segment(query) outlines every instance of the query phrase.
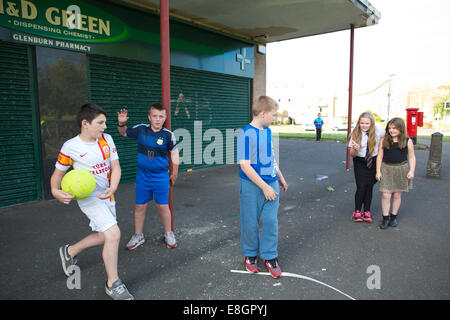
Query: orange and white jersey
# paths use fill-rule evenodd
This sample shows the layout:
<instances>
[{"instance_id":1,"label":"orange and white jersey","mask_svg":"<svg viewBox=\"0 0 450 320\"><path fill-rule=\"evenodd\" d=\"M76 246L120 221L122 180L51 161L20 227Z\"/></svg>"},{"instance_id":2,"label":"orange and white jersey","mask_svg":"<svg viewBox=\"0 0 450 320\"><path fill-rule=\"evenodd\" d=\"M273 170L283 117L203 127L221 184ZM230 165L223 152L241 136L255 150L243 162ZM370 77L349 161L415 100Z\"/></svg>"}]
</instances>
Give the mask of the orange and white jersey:
<instances>
[{"instance_id":1,"label":"orange and white jersey","mask_svg":"<svg viewBox=\"0 0 450 320\"><path fill-rule=\"evenodd\" d=\"M55 167L60 170L67 171L71 166L75 169L86 169L94 175L96 182L96 188L90 197L80 200L78 200L79 204L91 202L92 199L97 199L96 194L104 192L110 185L111 161L117 160L119 157L112 137L108 134L104 133L101 138L98 139L94 142L85 142L78 136L75 137L65 142L60 151Z\"/></svg>"}]
</instances>

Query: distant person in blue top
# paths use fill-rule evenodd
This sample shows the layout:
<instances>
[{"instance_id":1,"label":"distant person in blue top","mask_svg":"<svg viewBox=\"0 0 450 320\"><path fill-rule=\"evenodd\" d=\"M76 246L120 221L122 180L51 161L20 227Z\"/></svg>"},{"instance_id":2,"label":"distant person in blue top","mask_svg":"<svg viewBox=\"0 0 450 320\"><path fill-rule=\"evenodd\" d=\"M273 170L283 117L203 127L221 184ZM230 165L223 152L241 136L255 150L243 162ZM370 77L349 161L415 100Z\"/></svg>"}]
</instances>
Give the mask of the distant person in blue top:
<instances>
[{"instance_id":1,"label":"distant person in blue top","mask_svg":"<svg viewBox=\"0 0 450 320\"><path fill-rule=\"evenodd\" d=\"M239 165L240 187L240 211L241 233L241 247L245 260L245 266L246 270L253 273L258 272L257 259L258 253L264 261L265 266L273 277L277 278L281 276L281 269L278 264L278 254L277 250L278 236L278 222L277 218L279 202L279 190L286 191L288 187L274 157L271 131L268 126L276 119L278 104L268 96L260 96L254 104L252 108L253 119L250 124L244 127L238 138L237 157ZM262 222L261 236L259 236L260 219Z\"/></svg>"},{"instance_id":2,"label":"distant person in blue top","mask_svg":"<svg viewBox=\"0 0 450 320\"><path fill-rule=\"evenodd\" d=\"M322 114L318 113L317 117L314 121L314 124L316 128L316 141L320 141L321 137L322 127L324 123L323 118L322 120L321 115Z\"/></svg>"},{"instance_id":3,"label":"distant person in blue top","mask_svg":"<svg viewBox=\"0 0 450 320\"><path fill-rule=\"evenodd\" d=\"M123 136L132 138L137 140L138 144L137 165L135 202L136 200L134 219L135 217L135 233L126 246L127 249L132 250L145 242L143 230L146 209L149 201L154 200L162 221L165 233L165 241L168 248L174 248L177 244L171 226L171 214L168 202L170 182L173 186L177 178L178 172L179 155L174 134L163 127L165 121L167 117L165 108L159 103L155 103L149 108L148 117L150 124L140 124L129 128L125 125L128 119L127 109L122 109L118 114L118 127L119 133ZM169 161L169 151L171 156L173 168L170 178L168 169Z\"/></svg>"}]
</instances>

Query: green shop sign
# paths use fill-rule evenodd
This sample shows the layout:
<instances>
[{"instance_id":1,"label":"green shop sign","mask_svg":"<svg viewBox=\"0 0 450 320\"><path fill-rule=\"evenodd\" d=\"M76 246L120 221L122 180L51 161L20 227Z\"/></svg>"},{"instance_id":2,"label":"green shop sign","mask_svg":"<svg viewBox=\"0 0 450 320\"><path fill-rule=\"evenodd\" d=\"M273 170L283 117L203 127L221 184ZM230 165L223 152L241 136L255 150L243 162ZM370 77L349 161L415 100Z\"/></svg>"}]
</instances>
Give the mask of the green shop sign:
<instances>
[{"instance_id":1,"label":"green shop sign","mask_svg":"<svg viewBox=\"0 0 450 320\"><path fill-rule=\"evenodd\" d=\"M84 0L0 0L0 40L17 42L28 45L43 46L111 57L121 58L158 64L160 63L160 25L159 16L113 4L108 1ZM170 30L171 65L186 68L254 78L254 63L253 46L247 43L194 27L175 21L171 21Z\"/></svg>"},{"instance_id":2,"label":"green shop sign","mask_svg":"<svg viewBox=\"0 0 450 320\"><path fill-rule=\"evenodd\" d=\"M26 33L49 38L75 42L92 43L106 43L122 41L128 37L128 30L126 25L119 19L97 8L78 1L76 5L70 0L60 0L56 1L44 0L35 1L23 0L0 0L0 26Z\"/></svg>"}]
</instances>

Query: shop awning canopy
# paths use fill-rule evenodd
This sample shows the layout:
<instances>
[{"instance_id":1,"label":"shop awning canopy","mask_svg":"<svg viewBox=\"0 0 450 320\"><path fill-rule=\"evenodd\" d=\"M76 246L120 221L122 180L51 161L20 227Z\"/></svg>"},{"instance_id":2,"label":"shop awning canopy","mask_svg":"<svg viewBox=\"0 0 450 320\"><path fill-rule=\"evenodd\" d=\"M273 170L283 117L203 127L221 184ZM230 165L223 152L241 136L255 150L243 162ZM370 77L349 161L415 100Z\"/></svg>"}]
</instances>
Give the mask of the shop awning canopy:
<instances>
[{"instance_id":1,"label":"shop awning canopy","mask_svg":"<svg viewBox=\"0 0 450 320\"><path fill-rule=\"evenodd\" d=\"M321 34L349 29L352 24L357 28L377 24L381 14L366 0L169 0L170 17L199 27L218 32L240 39L261 44ZM112 2L159 14L159 0L109 0Z\"/></svg>"}]
</instances>

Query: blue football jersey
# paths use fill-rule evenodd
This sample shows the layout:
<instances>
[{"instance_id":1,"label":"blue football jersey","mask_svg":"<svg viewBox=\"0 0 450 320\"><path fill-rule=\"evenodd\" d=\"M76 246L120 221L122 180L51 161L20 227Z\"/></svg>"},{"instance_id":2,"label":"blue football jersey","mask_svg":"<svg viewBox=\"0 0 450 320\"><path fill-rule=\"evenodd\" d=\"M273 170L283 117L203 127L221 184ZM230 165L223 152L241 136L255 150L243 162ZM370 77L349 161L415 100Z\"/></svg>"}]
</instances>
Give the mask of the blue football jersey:
<instances>
[{"instance_id":1,"label":"blue football jersey","mask_svg":"<svg viewBox=\"0 0 450 320\"><path fill-rule=\"evenodd\" d=\"M138 150L137 161L138 171L140 171L146 175L151 176L155 173L168 173L168 153L176 148L176 139L174 133L164 128L157 132L154 132L149 124L140 124L126 129L126 135L131 138L136 139L138 144Z\"/></svg>"}]
</instances>

